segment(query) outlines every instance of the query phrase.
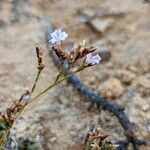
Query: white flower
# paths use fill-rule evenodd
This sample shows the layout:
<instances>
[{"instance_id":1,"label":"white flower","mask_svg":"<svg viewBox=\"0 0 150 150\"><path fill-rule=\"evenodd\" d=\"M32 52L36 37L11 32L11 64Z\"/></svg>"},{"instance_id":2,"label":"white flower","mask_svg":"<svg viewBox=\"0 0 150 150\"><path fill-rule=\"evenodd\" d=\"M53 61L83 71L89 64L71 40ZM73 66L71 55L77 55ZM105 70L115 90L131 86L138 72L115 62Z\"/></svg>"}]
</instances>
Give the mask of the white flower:
<instances>
[{"instance_id":1,"label":"white flower","mask_svg":"<svg viewBox=\"0 0 150 150\"><path fill-rule=\"evenodd\" d=\"M94 65L99 64L101 60L101 58L98 54L94 55L93 56L90 52L90 54L88 54L87 53L85 62L89 64Z\"/></svg>"},{"instance_id":2,"label":"white flower","mask_svg":"<svg viewBox=\"0 0 150 150\"><path fill-rule=\"evenodd\" d=\"M64 41L68 36L68 34L64 31L61 30L63 29L58 29L56 30L52 33L51 34L52 39L49 41L53 44L59 41Z\"/></svg>"}]
</instances>

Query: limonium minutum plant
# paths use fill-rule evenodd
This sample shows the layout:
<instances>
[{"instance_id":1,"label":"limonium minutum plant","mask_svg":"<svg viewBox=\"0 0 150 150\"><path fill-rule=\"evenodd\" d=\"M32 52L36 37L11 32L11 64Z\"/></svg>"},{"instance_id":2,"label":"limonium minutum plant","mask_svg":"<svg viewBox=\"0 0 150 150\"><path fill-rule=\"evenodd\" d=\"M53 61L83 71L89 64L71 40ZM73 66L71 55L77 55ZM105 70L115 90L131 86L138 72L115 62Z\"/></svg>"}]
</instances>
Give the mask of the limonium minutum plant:
<instances>
[{"instance_id":1,"label":"limonium minutum plant","mask_svg":"<svg viewBox=\"0 0 150 150\"><path fill-rule=\"evenodd\" d=\"M33 97L32 95L35 90L37 86L38 81L42 71L43 70L45 66L43 60L43 54L38 46L37 48L36 46L36 52L38 63L38 67L37 65L38 71L35 80L32 87L30 91L29 90L22 94L19 100L15 101L12 106L8 107L5 111L6 112L0 113L0 150L2 150L10 137L11 131L11 130L21 115L26 106L28 105L50 90L52 88L57 85L71 76L71 75L83 70L88 67L93 66L100 63L101 59L98 54L92 54L94 53L96 49L92 46L90 47L86 47L85 43L86 45L85 39L82 43L76 44L78 43L75 43L71 50L65 51L63 50L62 46L63 42L68 36L68 34L60 29L56 29L51 35L51 40L49 41L51 48L52 51L54 51L60 60L60 65L58 74L55 79L51 84L38 94L37 95ZM63 68L65 61L69 62L67 68ZM81 60L79 64L79 65L76 66L78 60ZM68 70L69 72L71 69L72 73L71 74L67 74Z\"/></svg>"},{"instance_id":2,"label":"limonium minutum plant","mask_svg":"<svg viewBox=\"0 0 150 150\"><path fill-rule=\"evenodd\" d=\"M91 132L88 133L85 139L85 144L84 142L85 146L85 149L88 150L114 150L119 146L113 142L109 140L107 140L108 135L102 133L101 131L102 130L97 128L95 129Z\"/></svg>"}]
</instances>

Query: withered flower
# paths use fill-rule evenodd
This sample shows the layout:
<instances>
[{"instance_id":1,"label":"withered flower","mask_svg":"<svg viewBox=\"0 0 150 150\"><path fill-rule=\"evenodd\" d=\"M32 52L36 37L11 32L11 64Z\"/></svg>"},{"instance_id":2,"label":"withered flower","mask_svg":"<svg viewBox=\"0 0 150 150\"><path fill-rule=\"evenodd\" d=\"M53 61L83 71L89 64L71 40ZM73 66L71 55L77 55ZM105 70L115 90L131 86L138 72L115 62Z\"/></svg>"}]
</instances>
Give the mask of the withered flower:
<instances>
[{"instance_id":1,"label":"withered flower","mask_svg":"<svg viewBox=\"0 0 150 150\"><path fill-rule=\"evenodd\" d=\"M93 46L91 47L87 47L85 46L86 42L85 39L83 42L79 44L75 43L71 51L68 53L67 58L70 63L74 63L79 59L83 58L84 57L88 54L94 52L96 50Z\"/></svg>"},{"instance_id":2,"label":"withered flower","mask_svg":"<svg viewBox=\"0 0 150 150\"><path fill-rule=\"evenodd\" d=\"M38 60L38 66L37 67L40 71L43 70L43 69L45 66L43 62L43 54L40 50L39 47L36 47L36 52Z\"/></svg>"},{"instance_id":3,"label":"withered flower","mask_svg":"<svg viewBox=\"0 0 150 150\"><path fill-rule=\"evenodd\" d=\"M115 150L118 145L115 144L111 141L106 140L108 136L109 135L102 134L100 130L101 129L96 129L92 132L89 132L86 137L85 140L85 145L87 150L90 148L92 150L103 150L107 149L111 150Z\"/></svg>"},{"instance_id":4,"label":"withered flower","mask_svg":"<svg viewBox=\"0 0 150 150\"><path fill-rule=\"evenodd\" d=\"M52 47L56 54L62 62L63 61L67 58L67 57L66 53L62 50L62 47L61 49L58 45L57 47ZM59 43L58 42L58 44L59 44Z\"/></svg>"}]
</instances>

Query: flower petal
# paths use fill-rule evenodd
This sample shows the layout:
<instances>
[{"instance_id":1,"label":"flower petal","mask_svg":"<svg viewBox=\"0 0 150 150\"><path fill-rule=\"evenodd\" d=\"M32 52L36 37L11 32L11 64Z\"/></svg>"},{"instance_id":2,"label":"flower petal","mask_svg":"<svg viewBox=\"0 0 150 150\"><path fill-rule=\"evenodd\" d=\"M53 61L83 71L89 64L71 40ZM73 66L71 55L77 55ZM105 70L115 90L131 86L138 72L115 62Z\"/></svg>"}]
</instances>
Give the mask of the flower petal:
<instances>
[{"instance_id":1,"label":"flower petal","mask_svg":"<svg viewBox=\"0 0 150 150\"><path fill-rule=\"evenodd\" d=\"M86 55L86 61L85 59L86 63L93 65L99 64L100 60L101 62L101 58L98 54L96 55L92 55L91 53Z\"/></svg>"},{"instance_id":2,"label":"flower petal","mask_svg":"<svg viewBox=\"0 0 150 150\"><path fill-rule=\"evenodd\" d=\"M56 39L54 39L54 38L49 41L53 44L57 42Z\"/></svg>"},{"instance_id":3,"label":"flower petal","mask_svg":"<svg viewBox=\"0 0 150 150\"><path fill-rule=\"evenodd\" d=\"M65 40L68 36L68 34L64 31L61 30L63 29L58 29L56 30L52 33L51 34L52 39L50 40L53 44L57 42L57 41L61 41Z\"/></svg>"}]
</instances>

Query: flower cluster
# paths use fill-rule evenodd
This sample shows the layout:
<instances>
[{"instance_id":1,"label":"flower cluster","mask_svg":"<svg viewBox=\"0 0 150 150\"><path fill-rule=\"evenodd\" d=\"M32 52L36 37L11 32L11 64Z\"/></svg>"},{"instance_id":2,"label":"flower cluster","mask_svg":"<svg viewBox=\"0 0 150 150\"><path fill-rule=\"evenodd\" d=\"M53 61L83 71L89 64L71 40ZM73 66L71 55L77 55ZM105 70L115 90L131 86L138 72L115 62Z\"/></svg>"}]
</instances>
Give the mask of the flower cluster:
<instances>
[{"instance_id":1,"label":"flower cluster","mask_svg":"<svg viewBox=\"0 0 150 150\"><path fill-rule=\"evenodd\" d=\"M72 49L68 51L67 52L63 51L62 46L62 41L64 41L68 36L68 34L64 31L60 30L62 29L56 29L51 35L52 39L49 41L54 44L55 42L55 46L53 46L53 49L57 55L60 59L62 61L67 60L69 64L73 65L76 61L82 58L84 58L84 60L82 66L87 67L95 65L100 63L101 59L101 57L97 54L91 54L96 50L93 46L91 47L86 47L86 43L85 39L82 43L76 44L78 43L75 43Z\"/></svg>"}]
</instances>

